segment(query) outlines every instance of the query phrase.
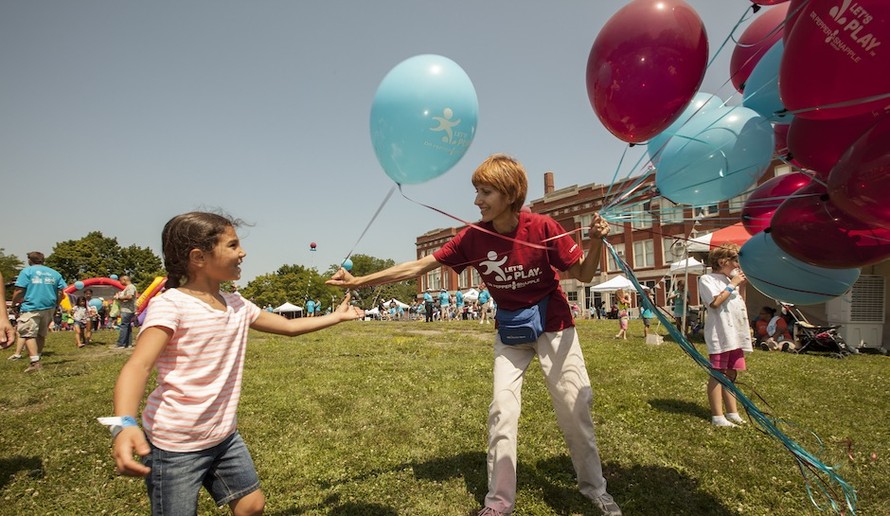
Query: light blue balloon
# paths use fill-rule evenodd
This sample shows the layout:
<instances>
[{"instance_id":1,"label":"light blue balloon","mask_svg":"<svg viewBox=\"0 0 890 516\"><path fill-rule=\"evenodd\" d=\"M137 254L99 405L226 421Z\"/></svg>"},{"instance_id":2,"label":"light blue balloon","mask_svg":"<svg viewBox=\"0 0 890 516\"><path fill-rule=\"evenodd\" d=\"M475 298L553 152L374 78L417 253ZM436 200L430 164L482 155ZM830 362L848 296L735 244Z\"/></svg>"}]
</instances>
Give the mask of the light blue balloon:
<instances>
[{"instance_id":1,"label":"light blue balloon","mask_svg":"<svg viewBox=\"0 0 890 516\"><path fill-rule=\"evenodd\" d=\"M784 113L785 107L780 98L778 80L780 66L784 49L783 40L779 39L761 58L752 71L744 86L743 105L755 111L772 122L783 125L790 124L794 117L791 113Z\"/></svg>"},{"instance_id":2,"label":"light blue balloon","mask_svg":"<svg viewBox=\"0 0 890 516\"><path fill-rule=\"evenodd\" d=\"M698 92L693 98L678 118L669 126L663 131L650 139L647 145L647 149L650 157L655 159L671 137L684 125L693 117L719 107L723 106L723 100L713 94L702 92Z\"/></svg>"},{"instance_id":3,"label":"light blue balloon","mask_svg":"<svg viewBox=\"0 0 890 516\"><path fill-rule=\"evenodd\" d=\"M89 300L89 305L97 309L98 310L102 308L103 303L101 299L95 298L93 298Z\"/></svg>"},{"instance_id":4,"label":"light blue balloon","mask_svg":"<svg viewBox=\"0 0 890 516\"><path fill-rule=\"evenodd\" d=\"M351 271L353 267L353 262L348 258L343 261L342 266L346 271Z\"/></svg>"},{"instance_id":5,"label":"light blue balloon","mask_svg":"<svg viewBox=\"0 0 890 516\"><path fill-rule=\"evenodd\" d=\"M695 205L709 205L733 198L752 188L771 162L774 146L774 131L769 122L751 109L736 106L716 108L692 117L666 144L656 168L656 185L661 195L676 203Z\"/></svg>"},{"instance_id":6,"label":"light blue balloon","mask_svg":"<svg viewBox=\"0 0 890 516\"><path fill-rule=\"evenodd\" d=\"M760 232L753 236L744 245L739 253L740 265L751 285L766 296L791 304L802 305L818 304L839 296L849 290L860 275L860 268L840 269L829 269L808 264L789 255L778 246L767 232Z\"/></svg>"},{"instance_id":7,"label":"light blue balloon","mask_svg":"<svg viewBox=\"0 0 890 516\"><path fill-rule=\"evenodd\" d=\"M118 280L119 278L119 276L115 274L112 274L108 277L113 280Z\"/></svg>"},{"instance_id":8,"label":"light blue balloon","mask_svg":"<svg viewBox=\"0 0 890 516\"><path fill-rule=\"evenodd\" d=\"M75 289L79 290L83 290L84 286L85 286L83 282L81 281L77 281L74 283Z\"/></svg>"},{"instance_id":9,"label":"light blue balloon","mask_svg":"<svg viewBox=\"0 0 890 516\"><path fill-rule=\"evenodd\" d=\"M478 115L478 101L473 84L462 68L450 59L437 55L426 54L409 58L392 69L379 85L372 106L370 120L371 139L377 158L387 175L399 184L417 184L435 178L451 169L463 157L474 137Z\"/></svg>"}]
</instances>

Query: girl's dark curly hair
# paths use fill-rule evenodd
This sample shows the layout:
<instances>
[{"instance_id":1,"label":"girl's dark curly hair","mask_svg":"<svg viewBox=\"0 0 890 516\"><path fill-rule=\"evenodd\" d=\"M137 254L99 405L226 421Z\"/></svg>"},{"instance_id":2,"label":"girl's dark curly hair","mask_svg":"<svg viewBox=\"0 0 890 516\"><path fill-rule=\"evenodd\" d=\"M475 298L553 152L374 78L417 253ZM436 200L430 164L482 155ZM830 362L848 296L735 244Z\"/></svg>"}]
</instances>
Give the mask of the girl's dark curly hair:
<instances>
[{"instance_id":1,"label":"girl's dark curly hair","mask_svg":"<svg viewBox=\"0 0 890 516\"><path fill-rule=\"evenodd\" d=\"M237 228L244 223L240 220L216 213L195 211L179 215L168 221L162 232L162 253L164 257L164 264L167 274L166 288L175 288L180 286L188 280L188 273L189 255L192 249L198 249L205 252L211 252L217 244L219 236L229 227Z\"/></svg>"}]
</instances>

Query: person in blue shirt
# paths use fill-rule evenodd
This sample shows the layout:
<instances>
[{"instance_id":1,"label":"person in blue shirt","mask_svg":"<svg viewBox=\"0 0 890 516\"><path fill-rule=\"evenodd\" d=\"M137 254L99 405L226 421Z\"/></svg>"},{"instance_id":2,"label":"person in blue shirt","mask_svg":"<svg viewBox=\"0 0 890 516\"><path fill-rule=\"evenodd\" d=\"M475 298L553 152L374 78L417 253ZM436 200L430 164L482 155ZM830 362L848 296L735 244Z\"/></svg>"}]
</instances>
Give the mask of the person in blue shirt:
<instances>
[{"instance_id":1,"label":"person in blue shirt","mask_svg":"<svg viewBox=\"0 0 890 516\"><path fill-rule=\"evenodd\" d=\"M315 313L315 304L314 300L310 299L306 301L305 306L307 317L314 317Z\"/></svg>"},{"instance_id":2,"label":"person in blue shirt","mask_svg":"<svg viewBox=\"0 0 890 516\"><path fill-rule=\"evenodd\" d=\"M492 308L492 301L491 296L484 283L479 285L479 293L478 300L480 315L480 324L490 324L489 316Z\"/></svg>"},{"instance_id":3,"label":"person in blue shirt","mask_svg":"<svg viewBox=\"0 0 890 516\"><path fill-rule=\"evenodd\" d=\"M440 317L442 321L450 319L449 309L450 305L450 296L446 289L442 288L439 295L440 311Z\"/></svg>"},{"instance_id":4,"label":"person in blue shirt","mask_svg":"<svg viewBox=\"0 0 890 516\"><path fill-rule=\"evenodd\" d=\"M20 272L16 280L12 299L13 305L21 303L16 329L19 335L24 341L30 356L30 363L25 372L33 372L41 369L40 359L50 324L67 285L58 272L44 265L44 253L33 251L27 255L29 265Z\"/></svg>"},{"instance_id":5,"label":"person in blue shirt","mask_svg":"<svg viewBox=\"0 0 890 516\"><path fill-rule=\"evenodd\" d=\"M322 313L322 309L320 301L317 297L314 302L315 312L315 316L317 317L321 317Z\"/></svg>"},{"instance_id":6,"label":"person in blue shirt","mask_svg":"<svg viewBox=\"0 0 890 516\"><path fill-rule=\"evenodd\" d=\"M458 289L455 294L456 318L461 318L466 319L466 315L464 312L464 297L462 292Z\"/></svg>"},{"instance_id":7,"label":"person in blue shirt","mask_svg":"<svg viewBox=\"0 0 890 516\"><path fill-rule=\"evenodd\" d=\"M424 301L425 317L425 322L432 322L433 318L433 298L430 289L427 289L423 296Z\"/></svg>"}]
</instances>

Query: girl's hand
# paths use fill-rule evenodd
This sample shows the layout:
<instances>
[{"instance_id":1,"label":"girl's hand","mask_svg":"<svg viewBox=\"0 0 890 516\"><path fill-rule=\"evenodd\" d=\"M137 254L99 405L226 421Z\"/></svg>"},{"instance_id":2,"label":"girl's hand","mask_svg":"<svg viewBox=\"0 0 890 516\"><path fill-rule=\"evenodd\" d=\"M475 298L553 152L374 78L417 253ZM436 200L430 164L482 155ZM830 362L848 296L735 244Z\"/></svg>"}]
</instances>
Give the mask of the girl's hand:
<instances>
[{"instance_id":1,"label":"girl's hand","mask_svg":"<svg viewBox=\"0 0 890 516\"><path fill-rule=\"evenodd\" d=\"M589 228L589 237L592 239L599 239L604 238L610 233L610 227L607 221L597 212L594 215Z\"/></svg>"},{"instance_id":2,"label":"girl's hand","mask_svg":"<svg viewBox=\"0 0 890 516\"><path fill-rule=\"evenodd\" d=\"M141 429L136 426L124 428L114 439L112 456L115 460L117 473L127 476L146 476L151 470L143 464L134 459L134 453L144 457L150 453L150 448Z\"/></svg>"},{"instance_id":3,"label":"girl's hand","mask_svg":"<svg viewBox=\"0 0 890 516\"><path fill-rule=\"evenodd\" d=\"M340 314L342 320L353 320L362 318L365 316L364 312L361 308L350 305L351 294L347 293L343 300L337 308L336 313Z\"/></svg>"},{"instance_id":4,"label":"girl's hand","mask_svg":"<svg viewBox=\"0 0 890 516\"><path fill-rule=\"evenodd\" d=\"M740 269L736 269L737 273L733 277L731 281L732 285L736 287L743 283L747 280L745 273Z\"/></svg>"}]
</instances>

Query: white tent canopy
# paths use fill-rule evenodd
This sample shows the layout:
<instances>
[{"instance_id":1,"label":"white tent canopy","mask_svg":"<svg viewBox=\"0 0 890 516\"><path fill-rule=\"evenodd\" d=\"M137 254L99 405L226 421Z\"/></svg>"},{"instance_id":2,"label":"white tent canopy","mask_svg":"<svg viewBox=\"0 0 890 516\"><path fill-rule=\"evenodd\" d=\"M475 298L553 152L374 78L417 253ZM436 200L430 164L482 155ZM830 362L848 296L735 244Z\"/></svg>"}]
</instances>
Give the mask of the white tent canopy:
<instances>
[{"instance_id":1,"label":"white tent canopy","mask_svg":"<svg viewBox=\"0 0 890 516\"><path fill-rule=\"evenodd\" d=\"M273 309L273 312L278 313L283 313L302 312L303 308L299 306L294 305L286 301L285 303L276 308Z\"/></svg>"},{"instance_id":2,"label":"white tent canopy","mask_svg":"<svg viewBox=\"0 0 890 516\"><path fill-rule=\"evenodd\" d=\"M619 275L603 283L591 287L591 291L596 292L604 292L615 291L619 289L626 289L633 290L635 285L623 275ZM643 288L648 290L648 287L643 286Z\"/></svg>"},{"instance_id":3,"label":"white tent canopy","mask_svg":"<svg viewBox=\"0 0 890 516\"><path fill-rule=\"evenodd\" d=\"M390 300L385 302L384 306L388 307L393 303L402 308L402 309L406 309L410 307L409 305L402 302L394 298Z\"/></svg>"},{"instance_id":4,"label":"white tent canopy","mask_svg":"<svg viewBox=\"0 0 890 516\"><path fill-rule=\"evenodd\" d=\"M380 310L376 307L369 310L365 310L365 315L368 316L375 316L380 314Z\"/></svg>"},{"instance_id":5,"label":"white tent canopy","mask_svg":"<svg viewBox=\"0 0 890 516\"><path fill-rule=\"evenodd\" d=\"M693 257L690 257L671 264L670 271L673 274L681 274L686 273L699 275L704 273L705 269L705 265Z\"/></svg>"},{"instance_id":6,"label":"white tent canopy","mask_svg":"<svg viewBox=\"0 0 890 516\"><path fill-rule=\"evenodd\" d=\"M476 289L472 288L463 293L463 298L465 302L474 302L478 300L479 293Z\"/></svg>"}]
</instances>

